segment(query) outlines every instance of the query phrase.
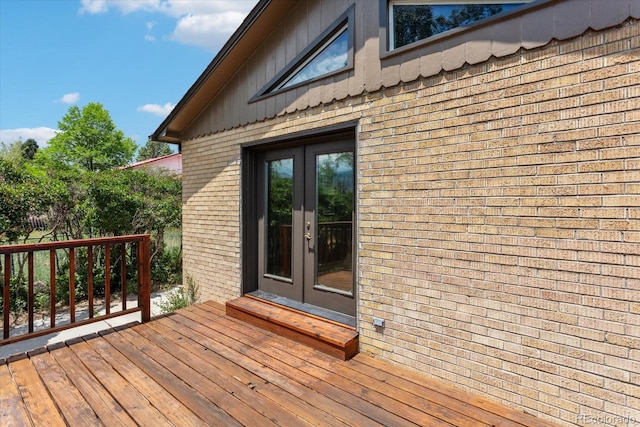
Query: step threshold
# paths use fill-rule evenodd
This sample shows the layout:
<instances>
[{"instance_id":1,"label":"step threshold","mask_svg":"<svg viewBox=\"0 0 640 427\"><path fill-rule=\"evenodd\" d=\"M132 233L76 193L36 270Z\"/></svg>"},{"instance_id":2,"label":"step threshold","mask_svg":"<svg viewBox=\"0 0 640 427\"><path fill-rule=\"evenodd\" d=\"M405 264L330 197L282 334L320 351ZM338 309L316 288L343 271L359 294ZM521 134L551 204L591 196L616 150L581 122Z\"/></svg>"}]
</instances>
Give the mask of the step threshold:
<instances>
[{"instance_id":1,"label":"step threshold","mask_svg":"<svg viewBox=\"0 0 640 427\"><path fill-rule=\"evenodd\" d=\"M309 346L315 349L343 360L348 360L358 352L358 334L354 327L343 324L261 298L248 294L226 303L226 315L244 321L295 341Z\"/></svg>"}]
</instances>

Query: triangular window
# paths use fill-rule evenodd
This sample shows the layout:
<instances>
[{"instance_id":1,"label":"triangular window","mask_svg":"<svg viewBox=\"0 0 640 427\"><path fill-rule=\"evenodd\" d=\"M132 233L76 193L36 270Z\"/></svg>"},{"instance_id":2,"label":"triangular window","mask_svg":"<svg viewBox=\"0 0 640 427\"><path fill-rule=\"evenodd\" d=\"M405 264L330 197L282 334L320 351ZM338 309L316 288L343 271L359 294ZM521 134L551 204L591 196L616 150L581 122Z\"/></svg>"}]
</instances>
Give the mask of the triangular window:
<instances>
[{"instance_id":1,"label":"triangular window","mask_svg":"<svg viewBox=\"0 0 640 427\"><path fill-rule=\"evenodd\" d=\"M254 96L251 101L312 81L352 68L353 60L353 6L317 38Z\"/></svg>"},{"instance_id":2,"label":"triangular window","mask_svg":"<svg viewBox=\"0 0 640 427\"><path fill-rule=\"evenodd\" d=\"M329 40L311 57L292 72L290 76L277 86L277 89L286 88L345 68L348 64L348 38L347 25L346 25Z\"/></svg>"}]
</instances>

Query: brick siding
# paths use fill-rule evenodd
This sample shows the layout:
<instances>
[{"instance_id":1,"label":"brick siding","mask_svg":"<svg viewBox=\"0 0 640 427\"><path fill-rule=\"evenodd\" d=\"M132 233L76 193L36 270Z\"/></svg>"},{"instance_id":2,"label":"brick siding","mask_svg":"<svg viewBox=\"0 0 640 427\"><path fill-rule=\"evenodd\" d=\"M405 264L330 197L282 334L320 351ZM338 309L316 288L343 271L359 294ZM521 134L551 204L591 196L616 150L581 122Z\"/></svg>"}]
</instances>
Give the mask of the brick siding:
<instances>
[{"instance_id":1,"label":"brick siding","mask_svg":"<svg viewBox=\"0 0 640 427\"><path fill-rule=\"evenodd\" d=\"M596 420L615 425L629 416L640 422L640 24L632 20L622 26L582 36L410 83L185 142L183 148L185 275L191 275L200 286L203 298L224 301L240 295L241 268L240 215L240 144L358 119L357 137L358 165L358 320L361 350L564 425L587 425ZM386 319L384 331L372 327L372 316Z\"/></svg>"}]
</instances>

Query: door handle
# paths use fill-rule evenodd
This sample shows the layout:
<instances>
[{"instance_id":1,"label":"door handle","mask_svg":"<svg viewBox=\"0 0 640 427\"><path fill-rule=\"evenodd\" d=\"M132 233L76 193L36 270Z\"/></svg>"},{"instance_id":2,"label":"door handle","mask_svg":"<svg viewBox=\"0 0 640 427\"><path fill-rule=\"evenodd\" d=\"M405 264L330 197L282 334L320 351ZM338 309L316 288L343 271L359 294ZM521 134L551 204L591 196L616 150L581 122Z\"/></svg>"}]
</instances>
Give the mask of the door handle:
<instances>
[{"instance_id":1,"label":"door handle","mask_svg":"<svg viewBox=\"0 0 640 427\"><path fill-rule=\"evenodd\" d=\"M308 232L307 233L306 232L304 236L308 242L309 241L313 238L312 237L311 234Z\"/></svg>"}]
</instances>

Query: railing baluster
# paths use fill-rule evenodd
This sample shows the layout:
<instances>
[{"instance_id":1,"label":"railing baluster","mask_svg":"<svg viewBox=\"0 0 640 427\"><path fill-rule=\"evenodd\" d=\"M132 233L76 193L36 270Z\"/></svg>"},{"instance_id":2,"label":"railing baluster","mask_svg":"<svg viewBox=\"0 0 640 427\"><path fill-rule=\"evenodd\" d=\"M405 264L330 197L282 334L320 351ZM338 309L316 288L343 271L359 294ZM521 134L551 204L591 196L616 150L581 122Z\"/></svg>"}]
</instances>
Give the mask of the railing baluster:
<instances>
[{"instance_id":1,"label":"railing baluster","mask_svg":"<svg viewBox=\"0 0 640 427\"><path fill-rule=\"evenodd\" d=\"M52 249L50 252L50 326L51 328L55 327L56 303L56 250Z\"/></svg>"},{"instance_id":2,"label":"railing baluster","mask_svg":"<svg viewBox=\"0 0 640 427\"><path fill-rule=\"evenodd\" d=\"M50 242L0 246L0 276L4 281L1 292L2 297L3 337L0 341L0 346L60 331L106 319L139 311L143 322L150 320L151 307L150 298L150 235L133 235L59 242ZM11 321L12 291L13 254L25 254L28 262L27 294L28 333L12 336L10 327ZM42 262L37 251L49 251L49 278L50 320L48 328L40 330L35 326L36 284L36 262ZM68 251L69 297L69 322L56 326L56 293L58 267L57 250ZM87 247L87 294L90 300L88 305L90 312L87 319L78 320L76 300L75 278L79 260L77 248ZM105 280L106 314L94 315L96 290L94 270L95 256L94 246L105 246ZM121 270L122 309L112 313L110 309L111 299L111 249L112 245L121 245L122 251L120 259L122 263ZM127 245L131 253L132 268L136 269L138 301L137 307L127 308L127 273L129 269L127 263ZM137 253L133 247L138 244Z\"/></svg>"},{"instance_id":3,"label":"railing baluster","mask_svg":"<svg viewBox=\"0 0 640 427\"><path fill-rule=\"evenodd\" d=\"M70 319L70 323L75 323L75 248L70 248L69 253L69 305Z\"/></svg>"},{"instance_id":4,"label":"railing baluster","mask_svg":"<svg viewBox=\"0 0 640 427\"><path fill-rule=\"evenodd\" d=\"M93 250L90 244L87 249L87 278L88 296L89 302L88 300L89 311L88 315L91 320L94 316L93 312L94 310L94 295L93 272Z\"/></svg>"},{"instance_id":5,"label":"railing baluster","mask_svg":"<svg viewBox=\"0 0 640 427\"><path fill-rule=\"evenodd\" d=\"M121 264L121 282L122 310L126 310L127 295L126 282L126 243L122 243Z\"/></svg>"},{"instance_id":6,"label":"railing baluster","mask_svg":"<svg viewBox=\"0 0 640 427\"><path fill-rule=\"evenodd\" d=\"M11 254L5 254L4 259L4 269L3 304L3 338L5 339L9 338L9 328L10 320L9 316L10 312L10 290L11 268Z\"/></svg>"},{"instance_id":7,"label":"railing baluster","mask_svg":"<svg viewBox=\"0 0 640 427\"><path fill-rule=\"evenodd\" d=\"M106 315L110 314L111 292L111 277L110 250L111 246L107 243L105 246L105 305Z\"/></svg>"},{"instance_id":8,"label":"railing baluster","mask_svg":"<svg viewBox=\"0 0 640 427\"><path fill-rule=\"evenodd\" d=\"M34 252L28 252L28 300L27 304L28 316L28 329L29 333L33 332L34 328Z\"/></svg>"}]
</instances>

